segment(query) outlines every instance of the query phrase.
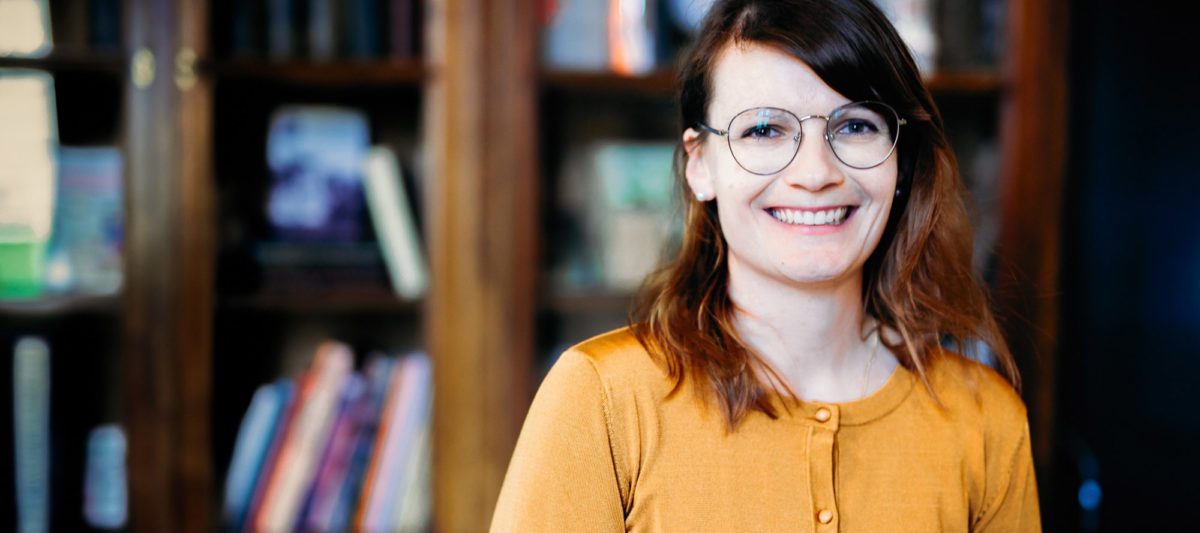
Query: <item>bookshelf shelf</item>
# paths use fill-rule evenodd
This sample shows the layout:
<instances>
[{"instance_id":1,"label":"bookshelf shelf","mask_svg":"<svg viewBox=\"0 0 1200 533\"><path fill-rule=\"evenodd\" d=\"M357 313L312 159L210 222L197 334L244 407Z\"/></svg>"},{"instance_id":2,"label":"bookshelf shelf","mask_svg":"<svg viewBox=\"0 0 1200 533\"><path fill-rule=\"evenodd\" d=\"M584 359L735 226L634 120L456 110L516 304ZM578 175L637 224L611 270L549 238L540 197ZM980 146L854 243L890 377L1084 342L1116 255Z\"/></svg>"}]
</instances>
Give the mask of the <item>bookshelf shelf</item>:
<instances>
[{"instance_id":1,"label":"bookshelf shelf","mask_svg":"<svg viewBox=\"0 0 1200 533\"><path fill-rule=\"evenodd\" d=\"M548 70L542 73L542 85L548 89L569 91L596 92L608 94L638 94L649 96L671 97L674 93L674 73L668 70L660 70L644 76L625 76L609 72L584 72ZM1005 86L1004 76L995 69L953 69L935 72L926 77L926 84L934 93L958 93L995 94L1001 92Z\"/></svg>"},{"instance_id":2,"label":"bookshelf shelf","mask_svg":"<svg viewBox=\"0 0 1200 533\"><path fill-rule=\"evenodd\" d=\"M234 311L256 311L300 314L323 313L355 313L364 312L409 315L418 315L424 307L424 300L402 300L388 292L367 292L359 291L347 293L335 291L312 291L301 294L295 293L272 294L268 293L241 296L226 296L218 299L218 306Z\"/></svg>"},{"instance_id":3,"label":"bookshelf shelf","mask_svg":"<svg viewBox=\"0 0 1200 533\"><path fill-rule=\"evenodd\" d=\"M635 296L633 292L606 290L596 290L592 291L560 292L550 292L542 297L540 308L545 311L563 314L627 314L633 304Z\"/></svg>"},{"instance_id":4,"label":"bookshelf shelf","mask_svg":"<svg viewBox=\"0 0 1200 533\"><path fill-rule=\"evenodd\" d=\"M415 60L393 61L353 62L344 61L321 63L302 61L278 62L251 60L232 60L209 63L203 68L218 78L257 79L306 85L341 86L380 85L418 86L424 79L426 74L422 63Z\"/></svg>"},{"instance_id":5,"label":"bookshelf shelf","mask_svg":"<svg viewBox=\"0 0 1200 533\"><path fill-rule=\"evenodd\" d=\"M938 94L966 94L997 95L1005 89L1006 83L1002 74L996 70L988 69L979 69L975 70L948 70L936 72L926 77L925 81L931 92Z\"/></svg>"},{"instance_id":6,"label":"bookshelf shelf","mask_svg":"<svg viewBox=\"0 0 1200 533\"><path fill-rule=\"evenodd\" d=\"M47 56L38 58L12 57L0 56L0 68L13 68L36 69L54 72L92 72L110 74L122 74L126 69L126 61L119 53L84 52L76 51L63 51L53 53Z\"/></svg>"},{"instance_id":7,"label":"bookshelf shelf","mask_svg":"<svg viewBox=\"0 0 1200 533\"><path fill-rule=\"evenodd\" d=\"M661 70L642 76L625 76L609 72L582 72L549 70L542 73L542 83L544 87L551 89L589 92L614 93L668 97L674 94L674 73L667 70Z\"/></svg>"},{"instance_id":8,"label":"bookshelf shelf","mask_svg":"<svg viewBox=\"0 0 1200 533\"><path fill-rule=\"evenodd\" d=\"M116 315L120 312L121 298L118 294L104 296L54 296L29 300L0 302L0 317L54 317L79 312L110 314Z\"/></svg>"}]
</instances>

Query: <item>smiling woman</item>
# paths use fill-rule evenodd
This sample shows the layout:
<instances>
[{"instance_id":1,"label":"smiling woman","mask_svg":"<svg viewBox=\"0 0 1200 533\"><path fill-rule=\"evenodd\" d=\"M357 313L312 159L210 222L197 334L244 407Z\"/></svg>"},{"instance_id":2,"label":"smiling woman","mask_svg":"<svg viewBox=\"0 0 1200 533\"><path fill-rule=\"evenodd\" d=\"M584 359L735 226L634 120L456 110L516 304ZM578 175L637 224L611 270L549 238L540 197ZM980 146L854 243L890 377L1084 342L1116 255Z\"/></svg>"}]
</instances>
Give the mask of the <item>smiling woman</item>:
<instances>
[{"instance_id":1,"label":"smiling woman","mask_svg":"<svg viewBox=\"0 0 1200 533\"><path fill-rule=\"evenodd\" d=\"M680 72L681 144L677 166L680 194L688 204L684 242L674 260L649 279L627 327L584 342L565 352L540 387L513 456L492 524L493 531L1037 531L1040 525L1025 409L1015 391L1017 372L992 316L983 287L971 272L971 237L960 180L937 111L904 44L870 0L733 0L716 2ZM989 343L1006 377L939 346L945 341Z\"/></svg>"}]
</instances>

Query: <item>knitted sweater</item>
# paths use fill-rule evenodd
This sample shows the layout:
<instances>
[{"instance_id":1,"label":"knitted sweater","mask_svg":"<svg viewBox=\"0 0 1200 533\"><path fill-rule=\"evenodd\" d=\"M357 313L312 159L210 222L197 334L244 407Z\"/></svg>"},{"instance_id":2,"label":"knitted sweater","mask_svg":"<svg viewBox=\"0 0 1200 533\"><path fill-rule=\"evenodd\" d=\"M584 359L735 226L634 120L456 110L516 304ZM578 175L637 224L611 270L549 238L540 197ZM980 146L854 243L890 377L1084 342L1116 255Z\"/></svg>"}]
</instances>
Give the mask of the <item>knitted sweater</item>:
<instances>
[{"instance_id":1,"label":"knitted sweater","mask_svg":"<svg viewBox=\"0 0 1200 533\"><path fill-rule=\"evenodd\" d=\"M778 419L753 411L730 433L718 408L698 398L688 380L676 394L670 394L673 383L626 328L587 340L564 353L542 383L530 409L505 478L491 527L492 532L633 531L948 532L1041 531L1025 406L1006 381L989 368L950 352L938 353L927 366L929 378L944 407L938 405L915 374L900 365L881 389L861 400L838 404L778 399Z\"/></svg>"}]
</instances>

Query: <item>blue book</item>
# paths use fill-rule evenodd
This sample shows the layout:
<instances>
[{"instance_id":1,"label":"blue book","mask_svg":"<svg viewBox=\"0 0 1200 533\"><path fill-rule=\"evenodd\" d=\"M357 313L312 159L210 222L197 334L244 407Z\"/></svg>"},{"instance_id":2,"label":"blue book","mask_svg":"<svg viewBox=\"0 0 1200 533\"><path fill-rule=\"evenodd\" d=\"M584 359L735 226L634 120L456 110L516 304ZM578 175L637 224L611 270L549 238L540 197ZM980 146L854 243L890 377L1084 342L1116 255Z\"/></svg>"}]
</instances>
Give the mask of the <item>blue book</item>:
<instances>
[{"instance_id":1,"label":"blue book","mask_svg":"<svg viewBox=\"0 0 1200 533\"><path fill-rule=\"evenodd\" d=\"M369 407L363 414L363 426L357 436L353 453L342 485L328 522L328 531L349 531L357 509L376 440L380 419L383 413L392 374L392 368L396 363L394 358L381 356L376 354L369 359L366 367Z\"/></svg>"},{"instance_id":2,"label":"blue book","mask_svg":"<svg viewBox=\"0 0 1200 533\"><path fill-rule=\"evenodd\" d=\"M123 201L123 169L121 152L116 147L60 147L58 151L58 175L52 232L45 262L44 283L48 291L90 294L114 294L122 286Z\"/></svg>"},{"instance_id":3,"label":"blue book","mask_svg":"<svg viewBox=\"0 0 1200 533\"><path fill-rule=\"evenodd\" d=\"M49 349L45 341L36 337L23 337L16 342L13 358L13 383L14 449L17 527L18 533L43 533L48 532L51 518L49 449L51 444L49 435L50 401L50 359Z\"/></svg>"},{"instance_id":4,"label":"blue book","mask_svg":"<svg viewBox=\"0 0 1200 533\"><path fill-rule=\"evenodd\" d=\"M267 156L271 177L267 206L267 219L276 239L284 241L319 242L352 242L364 238L365 202L363 191L363 167L369 148L369 129L366 115L361 111L345 108L318 106L285 106L274 113L270 121L267 143Z\"/></svg>"},{"instance_id":5,"label":"blue book","mask_svg":"<svg viewBox=\"0 0 1200 533\"><path fill-rule=\"evenodd\" d=\"M126 522L128 513L128 494L126 476L126 459L127 441L123 430L115 424L96 427L89 434L87 445L87 457L85 475L84 517L90 526L100 529L114 530L123 528Z\"/></svg>"},{"instance_id":6,"label":"blue book","mask_svg":"<svg viewBox=\"0 0 1200 533\"><path fill-rule=\"evenodd\" d=\"M296 386L290 379L280 379L270 386L274 387L279 400L277 412L270 429L266 447L256 460L248 460L245 469L252 478L245 484L250 490L242 494L245 503L237 507L238 513L229 517L232 531L249 531L254 522L254 518L265 494L277 454L286 435L293 405L296 398ZM231 475L233 465L231 461Z\"/></svg>"}]
</instances>

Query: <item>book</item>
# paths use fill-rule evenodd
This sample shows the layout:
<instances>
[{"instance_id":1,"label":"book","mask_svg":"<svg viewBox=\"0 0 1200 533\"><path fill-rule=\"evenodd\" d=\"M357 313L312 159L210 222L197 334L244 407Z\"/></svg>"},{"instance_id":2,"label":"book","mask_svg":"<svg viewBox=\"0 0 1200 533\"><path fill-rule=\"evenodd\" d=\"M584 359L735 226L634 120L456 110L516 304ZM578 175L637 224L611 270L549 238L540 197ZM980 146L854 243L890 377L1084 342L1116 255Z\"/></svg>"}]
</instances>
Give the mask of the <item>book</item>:
<instances>
[{"instance_id":1,"label":"book","mask_svg":"<svg viewBox=\"0 0 1200 533\"><path fill-rule=\"evenodd\" d=\"M936 65L939 41L934 28L933 0L874 0L891 22L902 39L909 48L922 75L932 74Z\"/></svg>"},{"instance_id":2,"label":"book","mask_svg":"<svg viewBox=\"0 0 1200 533\"><path fill-rule=\"evenodd\" d=\"M395 363L395 358L374 354L367 360L366 369L368 408L363 414L363 425L357 437L354 449L344 481L330 512L324 531L345 531L350 529L361 496L365 494L364 489L368 468L373 455L380 425L380 420L383 415Z\"/></svg>"},{"instance_id":3,"label":"book","mask_svg":"<svg viewBox=\"0 0 1200 533\"><path fill-rule=\"evenodd\" d=\"M45 260L44 288L50 292L104 295L117 293L122 284L122 243L123 239L122 160L120 151L114 147L59 147L58 152L58 174L52 230Z\"/></svg>"},{"instance_id":4,"label":"book","mask_svg":"<svg viewBox=\"0 0 1200 533\"><path fill-rule=\"evenodd\" d=\"M115 51L120 51L122 45L121 0L89 0L89 42L91 47L96 50Z\"/></svg>"},{"instance_id":5,"label":"book","mask_svg":"<svg viewBox=\"0 0 1200 533\"><path fill-rule=\"evenodd\" d=\"M48 73L26 69L0 69L0 161L4 161L0 168L0 299L16 299L33 298L42 293L45 249L51 232L54 208L58 137L53 78Z\"/></svg>"},{"instance_id":6,"label":"book","mask_svg":"<svg viewBox=\"0 0 1200 533\"><path fill-rule=\"evenodd\" d=\"M559 0L556 5L542 34L542 62L546 67L556 70L604 72L610 70L609 38L608 23L599 21L607 21L609 16L609 2L600 0Z\"/></svg>"},{"instance_id":7,"label":"book","mask_svg":"<svg viewBox=\"0 0 1200 533\"><path fill-rule=\"evenodd\" d=\"M266 31L267 57L273 60L280 61L295 59L298 55L299 45L296 38L298 15L296 11L296 0L266 0Z\"/></svg>"},{"instance_id":8,"label":"book","mask_svg":"<svg viewBox=\"0 0 1200 533\"><path fill-rule=\"evenodd\" d=\"M388 45L389 58L395 60L405 60L412 59L417 56L418 41L417 34L419 23L416 12L418 6L416 0L388 0L388 19L390 23L388 30ZM351 0L352 4L356 0Z\"/></svg>"},{"instance_id":9,"label":"book","mask_svg":"<svg viewBox=\"0 0 1200 533\"><path fill-rule=\"evenodd\" d=\"M368 407L369 399L364 378L357 373L351 373L343 388L339 408L330 437L321 458L298 522L298 529L306 531L329 531L328 519L348 469L357 435L363 423L362 418L363 411Z\"/></svg>"},{"instance_id":10,"label":"book","mask_svg":"<svg viewBox=\"0 0 1200 533\"><path fill-rule=\"evenodd\" d=\"M358 528L368 533L390 531L395 527L392 521L392 509L402 497L404 466L415 443L418 430L419 414L427 403L426 396L431 380L431 370L428 358L423 354L416 352L404 357L397 364L385 417L368 477L370 490L359 504L363 506Z\"/></svg>"},{"instance_id":11,"label":"book","mask_svg":"<svg viewBox=\"0 0 1200 533\"><path fill-rule=\"evenodd\" d=\"M39 337L21 337L16 342L13 355L13 379L12 386L14 418L14 479L16 490L17 533L43 533L49 531L52 510L50 498L50 388L50 352L47 343Z\"/></svg>"},{"instance_id":12,"label":"book","mask_svg":"<svg viewBox=\"0 0 1200 533\"><path fill-rule=\"evenodd\" d=\"M382 30L386 20L381 8L382 0L345 0L342 4L342 15L341 50L344 57L355 60L374 59L382 56L383 45Z\"/></svg>"},{"instance_id":13,"label":"book","mask_svg":"<svg viewBox=\"0 0 1200 533\"><path fill-rule=\"evenodd\" d=\"M693 35L698 32L705 16L711 8L715 0L668 0L667 4L672 21L677 28L689 35Z\"/></svg>"},{"instance_id":14,"label":"book","mask_svg":"<svg viewBox=\"0 0 1200 533\"><path fill-rule=\"evenodd\" d=\"M88 436L85 475L83 514L88 525L95 528L112 530L124 528L128 515L128 493L126 477L126 457L127 443L123 429L114 423L93 428Z\"/></svg>"},{"instance_id":15,"label":"book","mask_svg":"<svg viewBox=\"0 0 1200 533\"><path fill-rule=\"evenodd\" d=\"M46 0L0 0L0 57L8 56L21 57L43 57L49 53L52 47L50 18Z\"/></svg>"},{"instance_id":16,"label":"book","mask_svg":"<svg viewBox=\"0 0 1200 533\"><path fill-rule=\"evenodd\" d=\"M656 66L658 37L657 32L657 2L653 0L608 0L608 8L609 60L612 71L629 76L649 74Z\"/></svg>"},{"instance_id":17,"label":"book","mask_svg":"<svg viewBox=\"0 0 1200 533\"><path fill-rule=\"evenodd\" d=\"M395 498L392 515L389 525L390 531L415 532L424 531L431 513L431 502L429 496L432 490L430 477L431 461L431 430L430 426L431 406L431 386L426 382L421 384L421 389L417 394L418 403L410 414L413 433L409 441L407 451L403 460L403 465L397 477L399 481L399 490Z\"/></svg>"},{"instance_id":18,"label":"book","mask_svg":"<svg viewBox=\"0 0 1200 533\"><path fill-rule=\"evenodd\" d=\"M275 469L276 461L296 409L298 387L287 379L277 382L282 399L282 404L280 408L280 415L271 431L270 441L255 474L249 501L244 507L240 520L233 522L232 531L254 531L257 518L270 484L272 474ZM301 381L307 380L307 376L302 376Z\"/></svg>"},{"instance_id":19,"label":"book","mask_svg":"<svg viewBox=\"0 0 1200 533\"><path fill-rule=\"evenodd\" d=\"M308 59L314 61L321 62L333 60L338 54L339 34L339 19L341 14L335 4L342 4L333 0L306 0L307 9Z\"/></svg>"},{"instance_id":20,"label":"book","mask_svg":"<svg viewBox=\"0 0 1200 533\"><path fill-rule=\"evenodd\" d=\"M362 179L364 165L369 147L369 129L365 113L354 109L328 106L289 105L278 109L270 119L267 143L267 161L271 176L267 207L267 218L276 239L284 241L333 242L357 241L363 237L363 220L365 213Z\"/></svg>"},{"instance_id":21,"label":"book","mask_svg":"<svg viewBox=\"0 0 1200 533\"><path fill-rule=\"evenodd\" d=\"M239 427L225 483L223 512L226 521L235 530L240 530L251 502L255 486L260 472L267 468L265 464L276 429L284 421L293 386L289 380L282 379L259 387L254 394Z\"/></svg>"},{"instance_id":22,"label":"book","mask_svg":"<svg viewBox=\"0 0 1200 533\"><path fill-rule=\"evenodd\" d=\"M353 354L347 345L328 341L319 346L308 378L298 396L295 414L279 452L271 478L255 523L258 531L285 531L293 529L299 517L304 498L315 474L318 460L328 441L333 423L333 415L344 384L353 366Z\"/></svg>"},{"instance_id":23,"label":"book","mask_svg":"<svg viewBox=\"0 0 1200 533\"><path fill-rule=\"evenodd\" d=\"M555 284L570 290L595 289L629 291L638 287L644 277L656 267L664 249L679 238L683 227L680 215L673 208L674 179L671 170L675 145L668 143L636 142L613 140L596 142L576 149L569 153L562 171L559 205L571 222L563 226L574 228L574 234L565 236L564 241L575 243L570 252L556 262L553 275Z\"/></svg>"},{"instance_id":24,"label":"book","mask_svg":"<svg viewBox=\"0 0 1200 533\"><path fill-rule=\"evenodd\" d=\"M416 222L409 201L395 154L388 147L373 147L368 154L364 170L367 201L379 246L383 255L394 292L403 299L416 299L423 295L427 289L429 283Z\"/></svg>"}]
</instances>

